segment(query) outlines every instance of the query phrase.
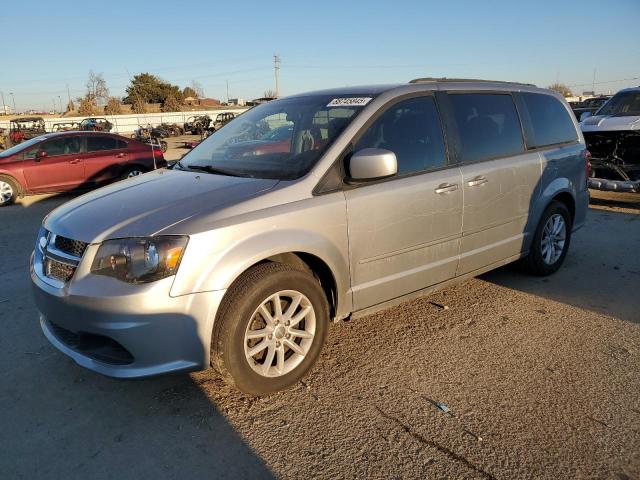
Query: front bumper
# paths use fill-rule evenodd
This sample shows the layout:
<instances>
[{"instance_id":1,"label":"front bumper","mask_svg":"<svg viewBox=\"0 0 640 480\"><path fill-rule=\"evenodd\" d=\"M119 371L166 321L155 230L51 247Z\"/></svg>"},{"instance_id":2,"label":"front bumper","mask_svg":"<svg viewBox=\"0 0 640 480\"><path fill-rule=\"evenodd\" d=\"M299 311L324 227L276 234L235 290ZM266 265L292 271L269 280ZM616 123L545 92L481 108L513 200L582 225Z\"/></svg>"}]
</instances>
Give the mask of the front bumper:
<instances>
[{"instance_id":1,"label":"front bumper","mask_svg":"<svg viewBox=\"0 0 640 480\"><path fill-rule=\"evenodd\" d=\"M610 191L629 192L636 193L640 192L640 181L622 180L615 180L599 178L589 178L589 188L604 191Z\"/></svg>"},{"instance_id":2,"label":"front bumper","mask_svg":"<svg viewBox=\"0 0 640 480\"><path fill-rule=\"evenodd\" d=\"M39 311L42 330L50 342L80 365L108 376L123 378L143 377L179 371L201 370L208 366L213 320L225 291L207 292L171 297L170 293L173 277L142 285L129 285L111 278L92 275L84 277L74 283L73 279L61 288L50 285L34 267L35 252L31 260L31 275L36 305Z\"/></svg>"}]
</instances>

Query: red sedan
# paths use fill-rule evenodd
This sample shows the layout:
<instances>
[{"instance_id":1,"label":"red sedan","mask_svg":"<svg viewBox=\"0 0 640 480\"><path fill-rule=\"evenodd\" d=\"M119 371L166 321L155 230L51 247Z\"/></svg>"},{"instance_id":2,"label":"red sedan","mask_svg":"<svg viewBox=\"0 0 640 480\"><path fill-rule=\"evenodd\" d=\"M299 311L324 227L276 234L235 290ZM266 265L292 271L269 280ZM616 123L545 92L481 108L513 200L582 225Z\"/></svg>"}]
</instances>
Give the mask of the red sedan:
<instances>
[{"instance_id":1,"label":"red sedan","mask_svg":"<svg viewBox=\"0 0 640 480\"><path fill-rule=\"evenodd\" d=\"M161 150L146 144L114 134L95 132L70 131L42 135L0 152L0 206L9 205L21 196L33 194L87 190L121 179L138 175L156 168L165 167L166 163Z\"/></svg>"}]
</instances>

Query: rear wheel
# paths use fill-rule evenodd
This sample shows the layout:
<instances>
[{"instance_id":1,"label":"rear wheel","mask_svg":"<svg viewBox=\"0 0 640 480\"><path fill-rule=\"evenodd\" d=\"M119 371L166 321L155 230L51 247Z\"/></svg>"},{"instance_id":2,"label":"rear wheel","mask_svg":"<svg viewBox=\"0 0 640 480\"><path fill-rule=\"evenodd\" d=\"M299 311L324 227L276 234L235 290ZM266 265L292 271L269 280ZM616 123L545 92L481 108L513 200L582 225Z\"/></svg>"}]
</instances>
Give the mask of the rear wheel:
<instances>
[{"instance_id":1,"label":"rear wheel","mask_svg":"<svg viewBox=\"0 0 640 480\"><path fill-rule=\"evenodd\" d=\"M522 264L529 273L541 276L550 275L559 269L565 258L570 244L572 223L571 216L565 204L554 200L544 212L536 229L529 254L522 260Z\"/></svg>"},{"instance_id":2,"label":"rear wheel","mask_svg":"<svg viewBox=\"0 0 640 480\"><path fill-rule=\"evenodd\" d=\"M265 263L252 268L236 281L228 291L215 322L211 350L211 363L229 382L235 384L240 390L253 395L264 395L288 388L300 380L316 361L319 356L327 334L329 319L327 301L318 281L311 273L278 263Z\"/></svg>"},{"instance_id":3,"label":"rear wheel","mask_svg":"<svg viewBox=\"0 0 640 480\"><path fill-rule=\"evenodd\" d=\"M10 205L14 203L20 193L20 189L18 184L12 179L8 177L0 176L0 207Z\"/></svg>"},{"instance_id":4,"label":"rear wheel","mask_svg":"<svg viewBox=\"0 0 640 480\"><path fill-rule=\"evenodd\" d=\"M128 168L122 176L122 179L132 178L143 174L147 172L144 168L137 166L133 166Z\"/></svg>"}]
</instances>

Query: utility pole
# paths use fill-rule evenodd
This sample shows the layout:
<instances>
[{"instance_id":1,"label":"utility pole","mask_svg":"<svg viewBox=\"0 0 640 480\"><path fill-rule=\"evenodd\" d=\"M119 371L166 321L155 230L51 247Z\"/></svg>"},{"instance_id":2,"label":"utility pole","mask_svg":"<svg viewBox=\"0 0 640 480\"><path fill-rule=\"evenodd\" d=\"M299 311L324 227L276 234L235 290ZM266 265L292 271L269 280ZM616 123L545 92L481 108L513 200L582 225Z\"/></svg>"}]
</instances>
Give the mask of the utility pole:
<instances>
[{"instance_id":1,"label":"utility pole","mask_svg":"<svg viewBox=\"0 0 640 480\"><path fill-rule=\"evenodd\" d=\"M593 77L592 89L593 95L595 95L595 91L596 75L596 68L594 68Z\"/></svg>"},{"instance_id":2,"label":"utility pole","mask_svg":"<svg viewBox=\"0 0 640 480\"><path fill-rule=\"evenodd\" d=\"M226 95L227 105L229 102L229 82L230 81L226 80Z\"/></svg>"},{"instance_id":3,"label":"utility pole","mask_svg":"<svg viewBox=\"0 0 640 480\"><path fill-rule=\"evenodd\" d=\"M2 115L5 115L6 113L6 106L3 92L0 91L0 95L2 99L2 104L3 110Z\"/></svg>"},{"instance_id":4,"label":"utility pole","mask_svg":"<svg viewBox=\"0 0 640 480\"><path fill-rule=\"evenodd\" d=\"M10 95L12 98L14 110L14 114L17 113L16 105L15 100L14 93L12 92L10 92Z\"/></svg>"},{"instance_id":5,"label":"utility pole","mask_svg":"<svg viewBox=\"0 0 640 480\"><path fill-rule=\"evenodd\" d=\"M62 107L61 97L62 96L58 95L58 98L60 106L60 113L64 113L64 111Z\"/></svg>"},{"instance_id":6,"label":"utility pole","mask_svg":"<svg viewBox=\"0 0 640 480\"><path fill-rule=\"evenodd\" d=\"M68 104L66 105L70 105L71 104L71 100L70 95L69 85L67 83L66 88L67 86L68 98ZM66 112L66 109L65 110Z\"/></svg>"},{"instance_id":7,"label":"utility pole","mask_svg":"<svg viewBox=\"0 0 640 480\"><path fill-rule=\"evenodd\" d=\"M53 107L53 112L55 115L56 111L56 107L57 109L55 99L56 98L52 99Z\"/></svg>"},{"instance_id":8,"label":"utility pole","mask_svg":"<svg viewBox=\"0 0 640 480\"><path fill-rule=\"evenodd\" d=\"M275 90L276 98L279 98L280 94L279 85L279 77L280 63L280 59L279 55L275 54L274 55L274 61L275 83Z\"/></svg>"}]
</instances>

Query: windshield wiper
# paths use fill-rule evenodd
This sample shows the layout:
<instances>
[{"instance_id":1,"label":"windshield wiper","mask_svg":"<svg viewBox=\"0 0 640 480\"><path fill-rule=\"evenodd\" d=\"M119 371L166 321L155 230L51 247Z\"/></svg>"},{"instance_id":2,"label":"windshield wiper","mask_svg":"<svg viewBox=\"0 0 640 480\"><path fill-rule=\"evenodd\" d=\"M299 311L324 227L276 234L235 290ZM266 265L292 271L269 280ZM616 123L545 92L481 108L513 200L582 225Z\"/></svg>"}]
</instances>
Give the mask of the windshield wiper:
<instances>
[{"instance_id":1,"label":"windshield wiper","mask_svg":"<svg viewBox=\"0 0 640 480\"><path fill-rule=\"evenodd\" d=\"M193 170L202 171L207 173L214 174L229 176L238 177L245 177L249 175L243 175L237 172L223 169L209 165L188 165L187 168Z\"/></svg>"}]
</instances>

